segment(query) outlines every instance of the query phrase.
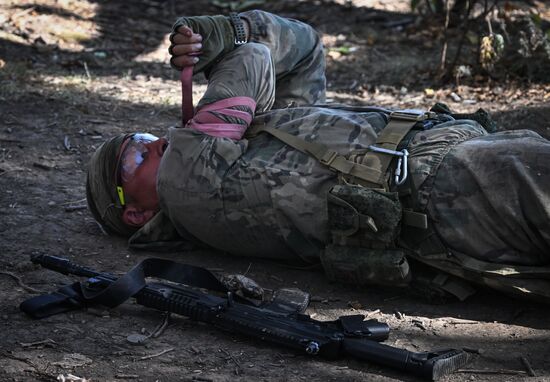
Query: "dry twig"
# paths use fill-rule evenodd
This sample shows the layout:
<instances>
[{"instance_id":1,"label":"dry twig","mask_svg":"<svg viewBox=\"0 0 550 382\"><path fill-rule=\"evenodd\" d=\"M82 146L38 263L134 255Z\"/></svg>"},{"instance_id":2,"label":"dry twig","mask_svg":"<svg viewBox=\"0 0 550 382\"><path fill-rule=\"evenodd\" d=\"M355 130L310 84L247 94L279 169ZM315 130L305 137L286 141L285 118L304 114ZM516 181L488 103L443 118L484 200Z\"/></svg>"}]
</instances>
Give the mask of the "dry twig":
<instances>
[{"instance_id":1,"label":"dry twig","mask_svg":"<svg viewBox=\"0 0 550 382\"><path fill-rule=\"evenodd\" d=\"M527 373L523 371L502 369L498 370L478 369L460 369L455 372L459 373L463 373L482 374L487 374L508 375L526 375Z\"/></svg>"},{"instance_id":2,"label":"dry twig","mask_svg":"<svg viewBox=\"0 0 550 382\"><path fill-rule=\"evenodd\" d=\"M532 377L536 377L537 376L529 361L525 356L521 356L520 359L522 363L527 370L527 374Z\"/></svg>"},{"instance_id":3,"label":"dry twig","mask_svg":"<svg viewBox=\"0 0 550 382\"><path fill-rule=\"evenodd\" d=\"M20 287L29 292L34 293L42 294L47 292L32 287L27 285L22 281L20 277L10 272L6 271L0 271L0 274L3 274L12 277L17 283Z\"/></svg>"},{"instance_id":4,"label":"dry twig","mask_svg":"<svg viewBox=\"0 0 550 382\"><path fill-rule=\"evenodd\" d=\"M174 350L174 348L168 348L170 349L166 349L158 353L146 356L140 357L139 360L145 360L161 356L165 354Z\"/></svg>"},{"instance_id":5,"label":"dry twig","mask_svg":"<svg viewBox=\"0 0 550 382\"><path fill-rule=\"evenodd\" d=\"M57 343L53 340L48 338L48 339L33 342L29 343L25 343L21 342L20 345L25 348L30 347L32 347L42 345L56 345Z\"/></svg>"},{"instance_id":6,"label":"dry twig","mask_svg":"<svg viewBox=\"0 0 550 382\"><path fill-rule=\"evenodd\" d=\"M85 204L80 205L67 206L64 210L67 212L71 212L79 210L82 210L87 208L87 205Z\"/></svg>"},{"instance_id":7,"label":"dry twig","mask_svg":"<svg viewBox=\"0 0 550 382\"><path fill-rule=\"evenodd\" d=\"M117 374L116 373L115 378L120 379L135 379L139 378L139 375L133 374Z\"/></svg>"},{"instance_id":8,"label":"dry twig","mask_svg":"<svg viewBox=\"0 0 550 382\"><path fill-rule=\"evenodd\" d=\"M225 354L229 357L230 357L233 362L235 363L236 367L236 372L237 376L241 370L241 366L237 359L226 350L221 348L219 350Z\"/></svg>"},{"instance_id":9,"label":"dry twig","mask_svg":"<svg viewBox=\"0 0 550 382\"><path fill-rule=\"evenodd\" d=\"M170 312L167 312L165 315L163 322L155 329L151 335L151 337L156 338L160 336L164 331L168 325L169 324L170 316Z\"/></svg>"}]
</instances>

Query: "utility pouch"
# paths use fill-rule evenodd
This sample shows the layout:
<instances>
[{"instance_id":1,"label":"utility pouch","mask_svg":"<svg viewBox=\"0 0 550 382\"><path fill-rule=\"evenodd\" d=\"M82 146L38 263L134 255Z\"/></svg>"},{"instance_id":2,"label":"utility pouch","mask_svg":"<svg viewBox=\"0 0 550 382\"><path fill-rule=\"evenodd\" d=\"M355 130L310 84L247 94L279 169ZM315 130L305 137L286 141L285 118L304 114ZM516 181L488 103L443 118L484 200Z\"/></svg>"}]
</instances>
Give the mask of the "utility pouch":
<instances>
[{"instance_id":1,"label":"utility pouch","mask_svg":"<svg viewBox=\"0 0 550 382\"><path fill-rule=\"evenodd\" d=\"M329 280L362 285L368 284L389 285L402 285L407 283L410 278L409 265L403 250L396 248L395 243L399 235L402 209L397 193L393 193L351 184L335 185L328 194L328 214L329 226L332 236L332 244L327 246L321 254L321 261Z\"/></svg>"},{"instance_id":2,"label":"utility pouch","mask_svg":"<svg viewBox=\"0 0 550 382\"><path fill-rule=\"evenodd\" d=\"M394 286L403 286L407 284L411 277L408 261L403 250L399 249L373 249L357 247L352 247L332 245L328 245L321 253L321 261L328 279L332 281L336 281L360 286L370 284Z\"/></svg>"},{"instance_id":3,"label":"utility pouch","mask_svg":"<svg viewBox=\"0 0 550 382\"><path fill-rule=\"evenodd\" d=\"M380 190L368 188L358 185L345 184L334 186L327 195L329 230L331 231L334 244L346 246L358 246L380 248L393 247L399 234L402 209L397 193L387 192Z\"/></svg>"}]
</instances>

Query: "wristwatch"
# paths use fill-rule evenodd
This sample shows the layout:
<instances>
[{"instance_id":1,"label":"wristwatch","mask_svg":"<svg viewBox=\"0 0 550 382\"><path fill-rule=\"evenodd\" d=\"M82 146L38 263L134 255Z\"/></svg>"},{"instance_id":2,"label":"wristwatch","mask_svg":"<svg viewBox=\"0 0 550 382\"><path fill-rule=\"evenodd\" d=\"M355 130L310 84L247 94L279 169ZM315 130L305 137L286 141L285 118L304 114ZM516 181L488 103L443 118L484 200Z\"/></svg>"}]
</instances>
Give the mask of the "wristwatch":
<instances>
[{"instance_id":1,"label":"wristwatch","mask_svg":"<svg viewBox=\"0 0 550 382\"><path fill-rule=\"evenodd\" d=\"M245 27L243 22L237 13L233 12L232 11L229 15L229 19L233 27L235 34L234 44L237 46L247 43Z\"/></svg>"}]
</instances>

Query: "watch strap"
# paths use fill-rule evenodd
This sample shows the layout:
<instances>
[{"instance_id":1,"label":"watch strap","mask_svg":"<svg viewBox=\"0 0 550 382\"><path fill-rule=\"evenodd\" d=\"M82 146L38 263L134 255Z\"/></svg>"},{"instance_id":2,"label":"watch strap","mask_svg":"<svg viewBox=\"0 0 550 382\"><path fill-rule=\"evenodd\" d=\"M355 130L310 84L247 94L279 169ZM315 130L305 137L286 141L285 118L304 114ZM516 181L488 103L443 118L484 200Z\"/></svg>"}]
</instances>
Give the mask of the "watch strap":
<instances>
[{"instance_id":1,"label":"watch strap","mask_svg":"<svg viewBox=\"0 0 550 382\"><path fill-rule=\"evenodd\" d=\"M247 43L246 34L244 24L242 20L237 13L233 12L232 11L229 15L229 19L233 27L235 34L234 44L237 46L240 45Z\"/></svg>"}]
</instances>

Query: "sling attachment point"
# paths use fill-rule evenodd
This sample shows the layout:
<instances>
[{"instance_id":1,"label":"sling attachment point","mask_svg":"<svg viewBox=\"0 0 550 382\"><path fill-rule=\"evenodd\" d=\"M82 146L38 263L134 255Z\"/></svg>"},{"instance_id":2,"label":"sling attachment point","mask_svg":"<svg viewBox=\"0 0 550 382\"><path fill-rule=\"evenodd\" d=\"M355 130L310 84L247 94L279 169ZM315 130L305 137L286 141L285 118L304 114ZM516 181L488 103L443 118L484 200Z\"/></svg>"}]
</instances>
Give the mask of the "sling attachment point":
<instances>
[{"instance_id":1,"label":"sling attachment point","mask_svg":"<svg viewBox=\"0 0 550 382\"><path fill-rule=\"evenodd\" d=\"M405 149L398 151L394 150L386 149L372 145L371 144L368 148L372 151L392 155L399 157L394 174L394 181L397 186L404 184L407 178L408 174L408 158L409 152Z\"/></svg>"}]
</instances>

